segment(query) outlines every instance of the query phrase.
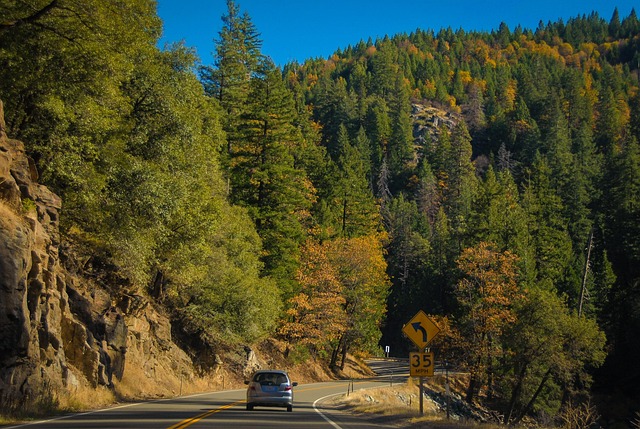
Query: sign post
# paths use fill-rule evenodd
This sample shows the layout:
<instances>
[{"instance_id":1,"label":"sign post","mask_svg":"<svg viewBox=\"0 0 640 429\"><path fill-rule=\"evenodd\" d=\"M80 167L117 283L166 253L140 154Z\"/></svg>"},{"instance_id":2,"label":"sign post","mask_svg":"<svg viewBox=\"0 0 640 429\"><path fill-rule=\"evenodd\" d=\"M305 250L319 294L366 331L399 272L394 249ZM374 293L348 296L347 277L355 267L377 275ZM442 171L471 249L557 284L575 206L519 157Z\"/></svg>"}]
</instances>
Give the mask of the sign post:
<instances>
[{"instance_id":1,"label":"sign post","mask_svg":"<svg viewBox=\"0 0 640 429\"><path fill-rule=\"evenodd\" d=\"M420 352L413 352L409 354L410 376L419 377L420 399L419 404L420 410L420 414L424 415L424 376L434 376L434 367L435 361L433 352L425 352L426 347L440 331L436 324L421 310L407 323L403 326L402 331L418 348Z\"/></svg>"}]
</instances>

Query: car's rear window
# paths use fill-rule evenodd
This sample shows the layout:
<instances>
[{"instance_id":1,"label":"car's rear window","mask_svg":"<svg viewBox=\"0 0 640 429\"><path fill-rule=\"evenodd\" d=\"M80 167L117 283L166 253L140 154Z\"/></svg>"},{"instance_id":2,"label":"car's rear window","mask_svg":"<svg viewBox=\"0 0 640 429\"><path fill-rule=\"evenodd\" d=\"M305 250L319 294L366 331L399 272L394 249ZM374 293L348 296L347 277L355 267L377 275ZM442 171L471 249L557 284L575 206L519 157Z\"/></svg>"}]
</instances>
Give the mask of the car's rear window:
<instances>
[{"instance_id":1,"label":"car's rear window","mask_svg":"<svg viewBox=\"0 0 640 429\"><path fill-rule=\"evenodd\" d=\"M253 381L262 384L272 384L277 385L288 382L287 378L284 374L280 373L259 373L254 376Z\"/></svg>"}]
</instances>

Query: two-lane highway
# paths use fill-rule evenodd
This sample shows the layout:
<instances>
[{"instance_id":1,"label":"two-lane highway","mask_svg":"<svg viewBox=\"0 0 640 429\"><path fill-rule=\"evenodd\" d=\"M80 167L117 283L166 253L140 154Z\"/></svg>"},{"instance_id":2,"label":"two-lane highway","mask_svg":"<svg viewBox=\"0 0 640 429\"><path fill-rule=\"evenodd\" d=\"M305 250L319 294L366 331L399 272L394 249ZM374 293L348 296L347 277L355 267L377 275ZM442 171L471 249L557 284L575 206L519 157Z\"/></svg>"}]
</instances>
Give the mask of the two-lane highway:
<instances>
[{"instance_id":1,"label":"two-lane highway","mask_svg":"<svg viewBox=\"0 0 640 429\"><path fill-rule=\"evenodd\" d=\"M160 429L249 428L280 428L357 429L383 427L364 422L351 414L341 412L331 407L329 399L334 396L347 393L349 381L330 382L299 385L294 391L294 410L290 413L284 408L257 407L252 411L245 410L245 389L209 393L171 399L123 405L103 410L71 415L14 427L40 429L120 429L124 428L137 429L149 428ZM356 390L388 385L389 381L383 377L367 380L354 380L353 386Z\"/></svg>"}]
</instances>

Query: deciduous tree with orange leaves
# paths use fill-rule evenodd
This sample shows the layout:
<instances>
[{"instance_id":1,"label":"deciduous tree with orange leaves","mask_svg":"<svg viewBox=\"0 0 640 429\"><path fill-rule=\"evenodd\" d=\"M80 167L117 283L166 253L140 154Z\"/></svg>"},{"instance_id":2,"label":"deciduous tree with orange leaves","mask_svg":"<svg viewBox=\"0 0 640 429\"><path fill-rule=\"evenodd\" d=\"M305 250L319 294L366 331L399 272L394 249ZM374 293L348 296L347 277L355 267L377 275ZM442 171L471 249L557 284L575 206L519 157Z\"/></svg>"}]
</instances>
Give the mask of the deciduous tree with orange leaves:
<instances>
[{"instance_id":1,"label":"deciduous tree with orange leaves","mask_svg":"<svg viewBox=\"0 0 640 429\"><path fill-rule=\"evenodd\" d=\"M386 301L390 285L390 281L386 272L387 266L382 245L381 237L377 234L348 239L341 239L333 241L332 261L338 272L339 280L343 287L343 293L345 300L345 313L347 320L346 328L341 334L340 341L333 350L330 365L344 368L347 353L353 349L364 350L371 350L377 348L381 335L380 329L386 309ZM338 366L338 356L342 357Z\"/></svg>"},{"instance_id":2,"label":"deciduous tree with orange leaves","mask_svg":"<svg viewBox=\"0 0 640 429\"><path fill-rule=\"evenodd\" d=\"M346 316L344 312L345 299L342 294L343 287L339 280L337 272L330 259L331 242L318 243L309 239L302 250L301 263L297 275L297 280L301 288L298 294L289 299L286 317L280 327L279 332L289 344L300 344L313 349L337 340L339 336L346 328Z\"/></svg>"},{"instance_id":3,"label":"deciduous tree with orange leaves","mask_svg":"<svg viewBox=\"0 0 640 429\"><path fill-rule=\"evenodd\" d=\"M492 388L493 362L500 350L498 339L507 325L515 322L516 318L514 303L523 296L518 287L516 262L517 256L507 251L501 252L497 251L492 243L481 242L477 245L464 250L458 260L457 264L463 278L457 283L456 294L461 312L459 322L468 364L471 375L467 393L467 401L471 401L482 383L488 383L490 393Z\"/></svg>"},{"instance_id":4,"label":"deciduous tree with orange leaves","mask_svg":"<svg viewBox=\"0 0 640 429\"><path fill-rule=\"evenodd\" d=\"M324 351L331 354L331 365L343 367L348 352L356 346L360 349L372 349L377 347L380 336L380 326L382 322L389 285L381 241L377 235L347 239L339 239L317 243L310 239L304 246L300 268L297 277L301 291L289 300L285 318L279 330L280 335L291 345L295 344L305 346L312 352Z\"/></svg>"}]
</instances>

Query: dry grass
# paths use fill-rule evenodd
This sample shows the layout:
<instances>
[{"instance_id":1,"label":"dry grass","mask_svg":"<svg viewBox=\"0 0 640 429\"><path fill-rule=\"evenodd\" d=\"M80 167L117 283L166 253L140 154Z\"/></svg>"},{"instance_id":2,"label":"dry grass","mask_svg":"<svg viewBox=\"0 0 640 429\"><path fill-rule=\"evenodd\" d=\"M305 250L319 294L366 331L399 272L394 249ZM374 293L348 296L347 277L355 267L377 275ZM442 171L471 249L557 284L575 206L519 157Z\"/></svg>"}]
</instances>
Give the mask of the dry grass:
<instances>
[{"instance_id":1,"label":"dry grass","mask_svg":"<svg viewBox=\"0 0 640 429\"><path fill-rule=\"evenodd\" d=\"M372 389L367 389L354 392L347 396L342 396L335 399L336 405L356 413L370 416L378 422L382 421L391 427L410 429L428 428L433 429L452 429L471 428L496 429L501 426L494 424L483 424L472 421L459 421L447 420L445 412L439 408L437 404L425 397L423 404L424 413L421 415L419 411L419 386L410 378L407 383ZM430 385L431 389L436 386Z\"/></svg>"},{"instance_id":2,"label":"dry grass","mask_svg":"<svg viewBox=\"0 0 640 429\"><path fill-rule=\"evenodd\" d=\"M425 398L423 403L424 415L420 417L419 410L419 387L410 380L406 383L391 386L361 390L353 392L347 396L340 398L340 402L352 410L359 413L372 413L385 416L394 415L401 415L406 418L423 418L431 420L439 419L439 410L437 405L431 401Z\"/></svg>"},{"instance_id":3,"label":"dry grass","mask_svg":"<svg viewBox=\"0 0 640 429\"><path fill-rule=\"evenodd\" d=\"M8 231L12 231L16 229L16 227L22 223L21 219L13 209L9 206L2 200L0 200L0 228L6 229Z\"/></svg>"},{"instance_id":4,"label":"dry grass","mask_svg":"<svg viewBox=\"0 0 640 429\"><path fill-rule=\"evenodd\" d=\"M59 409L64 412L78 412L90 409L96 409L108 407L115 402L115 396L113 391L105 387L98 387L97 389L81 386L76 389L61 394L58 399L59 403Z\"/></svg>"},{"instance_id":5,"label":"dry grass","mask_svg":"<svg viewBox=\"0 0 640 429\"><path fill-rule=\"evenodd\" d=\"M119 400L124 401L131 401L143 399L153 399L179 396L197 393L233 388L241 385L234 377L223 374L200 377L181 376L171 371L166 371L161 374L157 373L155 377L149 377L141 366L129 361L122 381L116 383L114 390Z\"/></svg>"}]
</instances>

